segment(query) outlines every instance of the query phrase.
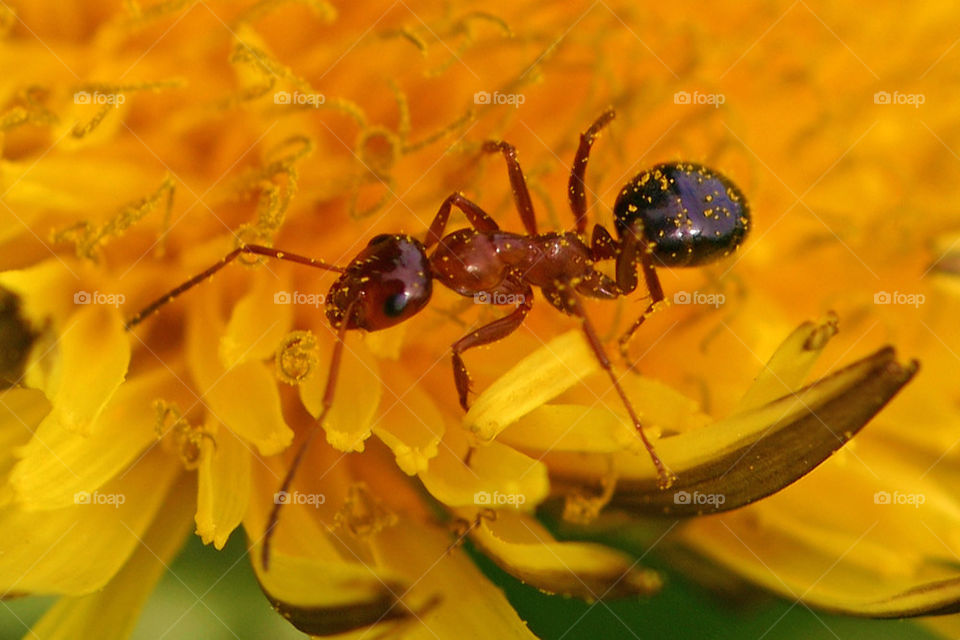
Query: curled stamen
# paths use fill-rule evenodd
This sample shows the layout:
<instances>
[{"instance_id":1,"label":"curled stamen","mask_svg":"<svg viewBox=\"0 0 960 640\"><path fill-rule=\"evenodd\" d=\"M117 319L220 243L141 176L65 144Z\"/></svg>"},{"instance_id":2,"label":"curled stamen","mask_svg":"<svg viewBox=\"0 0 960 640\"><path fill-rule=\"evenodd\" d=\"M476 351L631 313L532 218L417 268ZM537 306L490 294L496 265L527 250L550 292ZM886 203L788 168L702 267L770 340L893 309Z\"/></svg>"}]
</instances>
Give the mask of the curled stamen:
<instances>
[{"instance_id":1,"label":"curled stamen","mask_svg":"<svg viewBox=\"0 0 960 640\"><path fill-rule=\"evenodd\" d=\"M311 331L298 330L289 333L281 343L277 350L275 358L277 378L290 385L297 385L311 374L319 361L317 353L317 339Z\"/></svg>"}]
</instances>

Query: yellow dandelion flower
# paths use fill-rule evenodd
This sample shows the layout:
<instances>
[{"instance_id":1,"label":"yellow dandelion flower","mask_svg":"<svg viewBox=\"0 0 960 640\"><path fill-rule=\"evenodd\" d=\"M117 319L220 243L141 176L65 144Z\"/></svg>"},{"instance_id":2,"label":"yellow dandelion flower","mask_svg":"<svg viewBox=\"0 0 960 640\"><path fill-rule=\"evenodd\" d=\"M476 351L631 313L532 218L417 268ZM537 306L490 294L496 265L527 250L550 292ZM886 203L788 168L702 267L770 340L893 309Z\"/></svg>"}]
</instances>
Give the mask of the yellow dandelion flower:
<instances>
[{"instance_id":1,"label":"yellow dandelion flower","mask_svg":"<svg viewBox=\"0 0 960 640\"><path fill-rule=\"evenodd\" d=\"M475 3L200 2L0 3L0 443L0 594L60 596L28 633L40 638L127 637L164 568L191 532L220 550L243 528L256 578L268 601L299 630L315 635L458 638L525 638L566 634L517 610L467 553L466 544L514 578L542 591L593 603L657 593L664 579L635 556L596 538L663 526L647 546L700 580L719 570L818 611L887 619L959 611L956 395L952 383L960 342L955 323L960 265L954 179L960 135L952 114L955 8L936 5L905 11L893 4L863 12L804 2L697 8L615 2L497 6ZM625 184L669 193L675 171L702 185L710 167L733 181L703 197L703 227L679 215L677 232L716 230L746 196L751 208L750 236L738 252L695 269L656 268L666 296L619 295L626 274L560 235L549 246L584 268L603 270L537 289L538 305L514 281L530 282L539 259L460 295L440 284L451 260L486 276L493 255L483 233L466 238L461 252L433 253L437 266L406 262L408 290L395 292L378 279L376 237L415 253L439 240L429 226L441 205L476 201L505 230L575 228L566 200L614 231L612 204ZM501 343L455 358L452 382L447 347L512 310L523 324ZM581 132L599 117L604 127L584 182L567 181ZM644 320L608 378L596 350L611 347L639 315ZM645 257L667 246L660 235L635 245L599 235L605 259L630 248ZM615 300L586 305L599 337L581 330L578 292L605 288ZM672 477L658 473L630 417L631 406ZM524 252L522 234L504 242L500 253ZM930 624L956 636L949 617ZM473 225L490 225L466 204ZM447 231L467 226L457 212Z\"/></svg>"}]
</instances>

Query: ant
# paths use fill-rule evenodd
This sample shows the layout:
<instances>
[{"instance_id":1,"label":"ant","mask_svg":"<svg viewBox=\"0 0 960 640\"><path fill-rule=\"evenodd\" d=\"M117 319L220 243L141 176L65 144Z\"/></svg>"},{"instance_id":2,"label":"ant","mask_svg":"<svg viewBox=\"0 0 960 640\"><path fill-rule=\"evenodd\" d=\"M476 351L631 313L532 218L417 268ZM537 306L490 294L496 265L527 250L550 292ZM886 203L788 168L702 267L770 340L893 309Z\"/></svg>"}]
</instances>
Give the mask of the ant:
<instances>
[{"instance_id":1,"label":"ant","mask_svg":"<svg viewBox=\"0 0 960 640\"><path fill-rule=\"evenodd\" d=\"M568 183L569 200L575 219L574 231L539 233L530 196L514 147L505 141L487 141L482 151L504 154L514 200L526 232L522 234L504 231L482 208L458 192L444 199L422 242L405 234L378 234L346 267L260 245L241 245L212 266L163 295L127 321L128 330L189 289L207 279L242 254L268 257L339 273L326 299L325 314L337 333L320 414L314 427L298 450L279 490L287 491L307 449L332 405L347 330L379 331L410 319L428 304L434 280L466 297L482 295L490 301L509 300L515 310L465 335L452 345L454 382L462 409L467 410L470 379L461 355L467 350L504 339L522 324L533 303L533 287L538 287L552 307L579 319L587 341L620 398L657 471L659 489L669 488L676 478L658 456L618 378L581 300L585 297L610 300L632 293L638 286L638 270L642 272L652 302L618 341L623 353L632 335L665 297L655 267L703 266L733 252L743 241L751 224L746 199L729 179L706 167L691 163L662 163L638 174L621 190L614 206L616 240L603 226L596 224L587 245L587 204L584 181L589 153L599 133L616 115L608 108L581 136ZM282 502L271 509L262 549L262 564L268 568L270 543ZM471 226L444 235L453 206L463 211ZM597 261L615 259L615 280L594 268Z\"/></svg>"}]
</instances>

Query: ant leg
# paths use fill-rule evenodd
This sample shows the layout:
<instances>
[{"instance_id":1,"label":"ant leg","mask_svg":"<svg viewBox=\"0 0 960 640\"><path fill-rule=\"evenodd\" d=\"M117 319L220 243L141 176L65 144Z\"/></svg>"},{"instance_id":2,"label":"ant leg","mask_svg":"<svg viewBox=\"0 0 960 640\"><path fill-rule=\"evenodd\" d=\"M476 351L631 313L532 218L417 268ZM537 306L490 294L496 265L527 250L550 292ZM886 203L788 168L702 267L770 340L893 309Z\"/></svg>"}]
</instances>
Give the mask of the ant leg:
<instances>
[{"instance_id":1,"label":"ant leg","mask_svg":"<svg viewBox=\"0 0 960 640\"><path fill-rule=\"evenodd\" d=\"M452 206L457 206L466 216L471 224L477 231L483 232L498 231L499 227L492 217L476 204L459 193L453 193L445 199L430 225L424 244L425 248L429 248L440 241L448 221Z\"/></svg>"},{"instance_id":2,"label":"ant leg","mask_svg":"<svg viewBox=\"0 0 960 640\"><path fill-rule=\"evenodd\" d=\"M521 168L517 156L515 146L503 141L486 141L482 147L483 151L489 153L502 152L506 161L513 197L528 235L537 235L537 227L531 197Z\"/></svg>"},{"instance_id":3,"label":"ant leg","mask_svg":"<svg viewBox=\"0 0 960 640\"><path fill-rule=\"evenodd\" d=\"M572 313L581 319L584 332L601 366L607 373L613 386L620 397L657 471L658 479L657 484L659 489L668 489L676 479L676 475L665 466L657 454L652 443L648 440L641 423L631 403L614 372L610 361L595 330L586 313L579 296L571 292L568 303Z\"/></svg>"},{"instance_id":4,"label":"ant leg","mask_svg":"<svg viewBox=\"0 0 960 640\"><path fill-rule=\"evenodd\" d=\"M498 341L504 338L514 331L521 325L532 306L533 293L530 287L520 296L520 302L514 311L507 315L479 328L461 338L452 345L452 354L454 377L455 384L459 397L460 404L465 411L469 408L467 400L470 384L470 378L460 354L468 349Z\"/></svg>"},{"instance_id":5,"label":"ant leg","mask_svg":"<svg viewBox=\"0 0 960 640\"><path fill-rule=\"evenodd\" d=\"M253 254L288 261L329 271L343 273L344 269L327 263L320 260L259 245L244 245L231 251L222 259L207 269L179 285L151 303L126 321L125 329L129 331L160 308L188 290L212 276L225 266L243 254Z\"/></svg>"},{"instance_id":6,"label":"ant leg","mask_svg":"<svg viewBox=\"0 0 960 640\"><path fill-rule=\"evenodd\" d=\"M591 251L593 260L597 261L601 260L612 259L618 256L619 247L617 242L603 226L596 224L593 230L591 242Z\"/></svg>"},{"instance_id":7,"label":"ant leg","mask_svg":"<svg viewBox=\"0 0 960 640\"><path fill-rule=\"evenodd\" d=\"M628 361L628 349L630 340L635 332L656 309L659 303L664 300L664 293L658 276L652 262L652 256L648 253L644 253L640 261L646 285L650 293L651 301L645 311L619 339L619 349L624 360Z\"/></svg>"},{"instance_id":8,"label":"ant leg","mask_svg":"<svg viewBox=\"0 0 960 640\"><path fill-rule=\"evenodd\" d=\"M322 425L326 415L333 404L338 374L345 344L345 335L348 325L347 320L358 300L354 299L347 307L344 313L344 318L337 330L337 339L332 354L321 410L303 443L299 447L289 468L275 496L287 493L306 452ZM261 561L265 571L269 569L270 543L279 520L280 508L287 502L275 500L270 512L263 538Z\"/></svg>"},{"instance_id":9,"label":"ant leg","mask_svg":"<svg viewBox=\"0 0 960 640\"><path fill-rule=\"evenodd\" d=\"M586 132L582 133L571 171L568 186L568 195L571 208L575 218L576 232L581 236L585 235L587 227L586 215L587 211L585 179L586 166L591 148L600 130L608 124L615 116L615 111L611 108L607 108L597 119Z\"/></svg>"}]
</instances>

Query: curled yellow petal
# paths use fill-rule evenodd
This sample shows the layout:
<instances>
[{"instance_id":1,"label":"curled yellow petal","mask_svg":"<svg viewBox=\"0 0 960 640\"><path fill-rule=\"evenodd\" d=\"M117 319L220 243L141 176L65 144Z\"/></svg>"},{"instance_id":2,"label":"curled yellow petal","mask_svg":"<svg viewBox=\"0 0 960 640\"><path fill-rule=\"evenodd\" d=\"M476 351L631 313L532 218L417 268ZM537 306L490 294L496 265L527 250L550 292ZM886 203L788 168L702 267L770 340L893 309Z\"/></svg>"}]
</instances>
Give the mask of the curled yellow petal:
<instances>
[{"instance_id":1,"label":"curled yellow petal","mask_svg":"<svg viewBox=\"0 0 960 640\"><path fill-rule=\"evenodd\" d=\"M156 412L152 403L159 398L173 399L182 392L166 370L156 370L149 375L140 377L121 387L95 422L90 436L84 436L63 427L55 421L45 420L39 425L30 441L18 453L20 460L13 469L10 479L17 503L24 509L53 509L73 505L76 493L95 491L134 461L149 444L156 441Z\"/></svg>"},{"instance_id":2,"label":"curled yellow petal","mask_svg":"<svg viewBox=\"0 0 960 640\"><path fill-rule=\"evenodd\" d=\"M580 331L571 331L556 338L519 362L478 396L464 419L464 425L482 440L492 440L506 427L534 409L542 405L576 384L599 367L596 357Z\"/></svg>"},{"instance_id":3,"label":"curled yellow petal","mask_svg":"<svg viewBox=\"0 0 960 640\"><path fill-rule=\"evenodd\" d=\"M838 317L831 311L824 319L817 323L807 322L801 325L789 335L777 349L741 400L736 412L740 412L755 408L781 397L801 387L806 376L828 342L838 331Z\"/></svg>"},{"instance_id":4,"label":"curled yellow petal","mask_svg":"<svg viewBox=\"0 0 960 640\"><path fill-rule=\"evenodd\" d=\"M371 436L371 426L382 396L382 385L378 375L378 364L361 340L353 340L348 334L338 375L338 385L332 406L323 423L328 444L342 451L363 451L365 440ZM332 341L320 339L318 345L320 363L299 385L300 397L304 406L315 418L320 415L329 372L333 345Z\"/></svg>"},{"instance_id":5,"label":"curled yellow petal","mask_svg":"<svg viewBox=\"0 0 960 640\"><path fill-rule=\"evenodd\" d=\"M510 508L531 509L541 502L549 492L549 483L546 466L540 461L529 457L507 446L495 441L487 445L476 448L470 456L469 463L452 453L448 447L442 447L437 457L432 460L428 469L419 475L425 487L437 499L450 506L471 506L475 505Z\"/></svg>"},{"instance_id":6,"label":"curled yellow petal","mask_svg":"<svg viewBox=\"0 0 960 640\"><path fill-rule=\"evenodd\" d=\"M63 328L59 341L59 362L53 384L45 390L51 400L52 410L46 420L65 429L88 435L95 421L125 378L130 359L130 339L124 330L122 318L117 308L101 305L87 305L75 313Z\"/></svg>"},{"instance_id":7,"label":"curled yellow petal","mask_svg":"<svg viewBox=\"0 0 960 640\"><path fill-rule=\"evenodd\" d=\"M209 444L199 467L196 519L196 531L206 544L213 543L217 549L222 549L232 531L240 524L246 511L251 489L251 466L253 454L247 445L228 429L218 429L214 437L215 446Z\"/></svg>"},{"instance_id":8,"label":"curled yellow petal","mask_svg":"<svg viewBox=\"0 0 960 640\"><path fill-rule=\"evenodd\" d=\"M276 347L289 329L293 316L293 307L282 294L287 292L278 292L273 285L274 277L262 269L257 274L256 281L251 291L246 295L233 307L230 318L220 339L219 350L220 361L227 370L246 361L262 361L272 356Z\"/></svg>"},{"instance_id":9,"label":"curled yellow petal","mask_svg":"<svg viewBox=\"0 0 960 640\"><path fill-rule=\"evenodd\" d=\"M478 515L478 524L470 532L475 543L502 568L513 576L546 592L578 597L588 601L639 594L652 594L660 588L661 580L655 572L644 569L630 556L600 544L583 542L559 542L533 518L517 512L501 511L494 520Z\"/></svg>"},{"instance_id":10,"label":"curled yellow petal","mask_svg":"<svg viewBox=\"0 0 960 640\"><path fill-rule=\"evenodd\" d=\"M286 423L282 414L279 393L272 368L258 361L246 361L232 368L224 369L220 364L217 346L224 326L218 319L213 308L213 299L199 301L191 310L187 331L187 359L196 383L203 396L203 402L216 420L225 425L237 435L254 444L263 455L270 455L281 451L291 444L293 433Z\"/></svg>"}]
</instances>

